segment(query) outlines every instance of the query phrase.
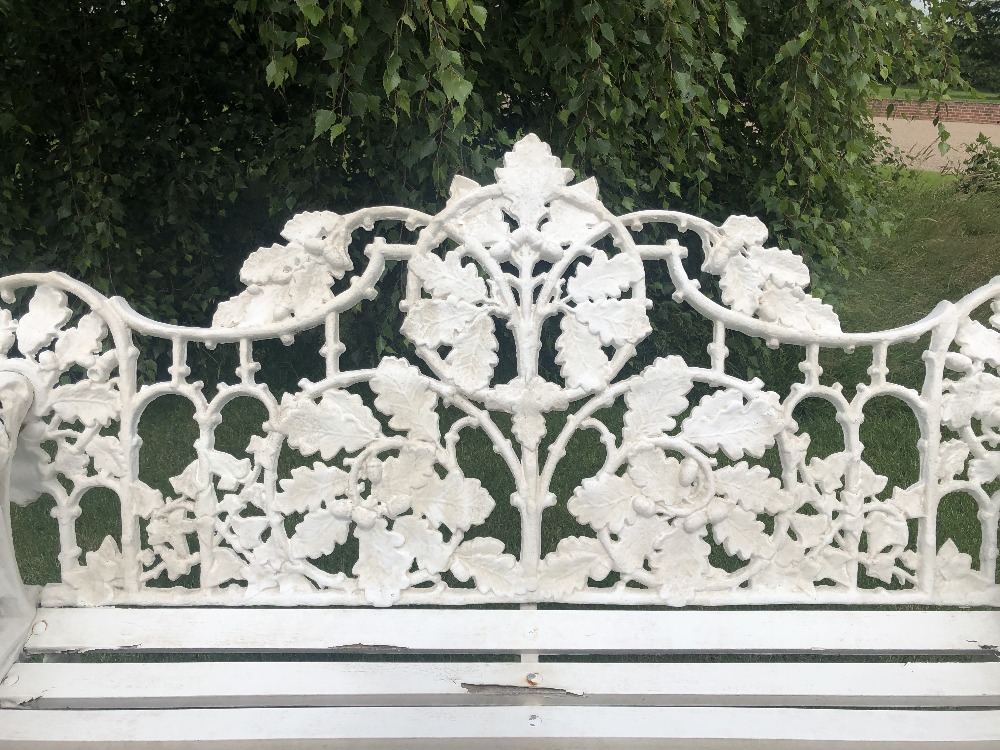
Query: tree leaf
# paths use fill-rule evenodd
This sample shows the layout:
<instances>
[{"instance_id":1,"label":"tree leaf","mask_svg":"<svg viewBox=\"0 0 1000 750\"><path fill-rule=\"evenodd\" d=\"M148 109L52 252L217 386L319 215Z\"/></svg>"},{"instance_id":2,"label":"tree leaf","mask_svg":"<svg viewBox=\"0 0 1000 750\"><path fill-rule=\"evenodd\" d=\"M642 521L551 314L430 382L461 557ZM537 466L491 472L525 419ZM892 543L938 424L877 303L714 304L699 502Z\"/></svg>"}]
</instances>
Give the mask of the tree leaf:
<instances>
[{"instance_id":1,"label":"tree leaf","mask_svg":"<svg viewBox=\"0 0 1000 750\"><path fill-rule=\"evenodd\" d=\"M327 263L311 262L297 271L288 282L286 291L283 297L284 307L288 308L295 317L306 318L317 315L325 310L333 299L331 287L335 277Z\"/></svg>"},{"instance_id":2,"label":"tree leaf","mask_svg":"<svg viewBox=\"0 0 1000 750\"><path fill-rule=\"evenodd\" d=\"M409 510L415 502L420 506L421 498L433 496L441 491L442 481L434 471L434 453L421 446L412 444L401 449L398 455L389 457L381 466L380 477L374 480L369 499L374 502L380 514L393 518Z\"/></svg>"},{"instance_id":3,"label":"tree leaf","mask_svg":"<svg viewBox=\"0 0 1000 750\"><path fill-rule=\"evenodd\" d=\"M755 314L759 308L764 277L753 264L742 255L738 253L728 261L719 279L722 301L734 311L751 316Z\"/></svg>"},{"instance_id":4,"label":"tree leaf","mask_svg":"<svg viewBox=\"0 0 1000 750\"><path fill-rule=\"evenodd\" d=\"M79 421L85 426L101 425L107 427L121 412L121 395L117 388L117 378L104 383L98 383L88 380L54 388L47 394L46 403L63 422Z\"/></svg>"},{"instance_id":5,"label":"tree leaf","mask_svg":"<svg viewBox=\"0 0 1000 750\"><path fill-rule=\"evenodd\" d=\"M371 388L377 395L374 404L377 409L390 417L389 424L393 429L404 432L412 439L436 443L441 439L436 409L438 397L429 387L427 380L417 368L398 358L385 356L380 362L370 382Z\"/></svg>"},{"instance_id":6,"label":"tree leaf","mask_svg":"<svg viewBox=\"0 0 1000 750\"><path fill-rule=\"evenodd\" d=\"M473 320L453 343L450 351L444 361L448 368L448 375L460 389L467 393L475 392L488 386L499 359L497 353L499 345L495 335L493 317L483 314Z\"/></svg>"},{"instance_id":7,"label":"tree leaf","mask_svg":"<svg viewBox=\"0 0 1000 750\"><path fill-rule=\"evenodd\" d=\"M311 467L302 466L291 470L291 477L278 481L282 491L275 493L272 508L285 515L318 510L322 504L347 494L348 486L348 473L338 468L328 466L316 460Z\"/></svg>"},{"instance_id":8,"label":"tree leaf","mask_svg":"<svg viewBox=\"0 0 1000 750\"><path fill-rule=\"evenodd\" d=\"M578 203L596 202L598 194L598 184L593 177L582 182L562 189L561 196L572 196L577 202L571 202L564 197L555 197L551 200L548 215L548 221L542 224L541 231L543 236L562 245L569 245L582 241L593 232L593 228L601 221L597 215L580 207Z\"/></svg>"},{"instance_id":9,"label":"tree leaf","mask_svg":"<svg viewBox=\"0 0 1000 750\"><path fill-rule=\"evenodd\" d=\"M236 489L250 478L252 471L252 466L249 459L238 459L230 454L214 449L200 451L200 460L204 468L209 474L218 478L217 482L219 489L229 491Z\"/></svg>"},{"instance_id":10,"label":"tree leaf","mask_svg":"<svg viewBox=\"0 0 1000 750\"><path fill-rule=\"evenodd\" d=\"M747 454L760 458L765 450L774 444L775 438L783 428L780 416L779 400L777 394L770 392L755 393L746 404L740 391L729 389L704 396L682 425L681 435L685 438L712 453L722 450L731 460L736 460Z\"/></svg>"},{"instance_id":11,"label":"tree leaf","mask_svg":"<svg viewBox=\"0 0 1000 750\"><path fill-rule=\"evenodd\" d=\"M721 226L722 236L707 247L702 267L703 271L717 275L722 274L731 261L742 257L743 249L760 246L768 237L768 229L757 217L735 215L727 218Z\"/></svg>"},{"instance_id":12,"label":"tree leaf","mask_svg":"<svg viewBox=\"0 0 1000 750\"><path fill-rule=\"evenodd\" d=\"M558 601L567 598L575 592L587 587L588 579L599 581L607 577L612 569L612 561L598 540L585 537L567 537L560 541L555 551L545 556L539 566L539 581L537 591L541 599Z\"/></svg>"},{"instance_id":13,"label":"tree leaf","mask_svg":"<svg viewBox=\"0 0 1000 750\"><path fill-rule=\"evenodd\" d=\"M938 457L937 476L940 481L950 481L965 472L965 466L970 453L970 448L965 442L959 439L952 439L940 443Z\"/></svg>"},{"instance_id":14,"label":"tree leaf","mask_svg":"<svg viewBox=\"0 0 1000 750\"><path fill-rule=\"evenodd\" d=\"M419 568L434 576L449 568L452 549L444 542L442 533L425 519L415 515L398 517L393 524L393 531L402 534L406 539L400 551L415 558Z\"/></svg>"},{"instance_id":15,"label":"tree leaf","mask_svg":"<svg viewBox=\"0 0 1000 750\"><path fill-rule=\"evenodd\" d=\"M633 497L642 494L629 475L621 476L602 472L595 477L584 479L567 502L567 510L582 523L599 530L606 528L612 533L619 534L624 526L635 522L637 515L633 505Z\"/></svg>"},{"instance_id":16,"label":"tree leaf","mask_svg":"<svg viewBox=\"0 0 1000 750\"><path fill-rule=\"evenodd\" d=\"M760 466L750 466L745 462L740 462L734 465L715 469L714 476L716 493L736 502L747 511L756 514L775 514L791 509L795 502L794 497L783 489L781 481L769 474L768 470Z\"/></svg>"},{"instance_id":17,"label":"tree leaf","mask_svg":"<svg viewBox=\"0 0 1000 750\"><path fill-rule=\"evenodd\" d=\"M1000 452L992 451L987 453L982 458L973 458L969 464L968 476L970 481L979 484L985 484L994 481L1000 474Z\"/></svg>"},{"instance_id":18,"label":"tree leaf","mask_svg":"<svg viewBox=\"0 0 1000 750\"><path fill-rule=\"evenodd\" d=\"M478 479L467 478L454 470L443 479L436 482L432 479L427 491L421 492L413 497L412 505L414 512L422 515L428 519L434 527L444 525L453 532L465 531L475 525L482 524L493 510L496 503Z\"/></svg>"},{"instance_id":19,"label":"tree leaf","mask_svg":"<svg viewBox=\"0 0 1000 750\"><path fill-rule=\"evenodd\" d=\"M602 345L618 347L639 342L650 333L651 328L644 304L641 300L630 298L626 299L609 299L579 302L572 310L581 323L586 325L591 333L599 337Z\"/></svg>"},{"instance_id":20,"label":"tree leaf","mask_svg":"<svg viewBox=\"0 0 1000 750\"><path fill-rule=\"evenodd\" d=\"M516 143L510 152L504 156L504 166L496 170L497 183L510 203L509 211L518 221L522 227L535 227L546 212L545 204L550 200L554 192L570 182L573 176L572 170L562 168L560 159L552 155L550 147L533 134L529 134Z\"/></svg>"},{"instance_id":21,"label":"tree leaf","mask_svg":"<svg viewBox=\"0 0 1000 750\"><path fill-rule=\"evenodd\" d=\"M656 578L665 585L671 585L675 587L680 583L692 588L702 589L710 574L711 566L708 559L711 552L711 545L704 540L705 530L693 533L685 532L678 524L657 542L657 549L649 557L650 568Z\"/></svg>"},{"instance_id":22,"label":"tree leaf","mask_svg":"<svg viewBox=\"0 0 1000 750\"><path fill-rule=\"evenodd\" d=\"M830 519L824 514L807 515L802 513L796 513L790 515L790 523L800 544L805 548L814 548L820 545L825 539L830 530Z\"/></svg>"},{"instance_id":23,"label":"tree leaf","mask_svg":"<svg viewBox=\"0 0 1000 750\"><path fill-rule=\"evenodd\" d=\"M925 516L925 488L923 482L918 482L905 489L896 486L887 502L903 513L906 518L919 518Z\"/></svg>"},{"instance_id":24,"label":"tree leaf","mask_svg":"<svg viewBox=\"0 0 1000 750\"><path fill-rule=\"evenodd\" d=\"M851 563L854 558L849 552L833 547L827 547L819 553L817 560L821 565L815 576L816 580L830 579L844 586L851 586L854 580L851 574Z\"/></svg>"},{"instance_id":25,"label":"tree leaf","mask_svg":"<svg viewBox=\"0 0 1000 750\"><path fill-rule=\"evenodd\" d=\"M28 305L28 312L24 314L18 322L17 335L18 348L25 356L30 357L53 340L59 331L71 316L71 311L67 304L67 298L64 292L53 287L43 285L37 287Z\"/></svg>"},{"instance_id":26,"label":"tree leaf","mask_svg":"<svg viewBox=\"0 0 1000 750\"><path fill-rule=\"evenodd\" d=\"M473 81L466 79L455 67L449 66L438 75L443 90L448 99L455 101L459 106L463 106L473 90Z\"/></svg>"},{"instance_id":27,"label":"tree leaf","mask_svg":"<svg viewBox=\"0 0 1000 750\"><path fill-rule=\"evenodd\" d=\"M939 592L954 595L973 593L980 591L986 582L984 576L972 568L972 557L968 554L961 552L953 540L948 538L938 550L935 561L935 590Z\"/></svg>"},{"instance_id":28,"label":"tree leaf","mask_svg":"<svg viewBox=\"0 0 1000 750\"><path fill-rule=\"evenodd\" d=\"M657 550L661 541L672 529L667 520L656 514L648 517L638 516L632 524L624 526L612 543L609 551L616 570L626 575L640 575L647 558Z\"/></svg>"},{"instance_id":29,"label":"tree leaf","mask_svg":"<svg viewBox=\"0 0 1000 750\"><path fill-rule=\"evenodd\" d=\"M107 327L102 319L94 313L88 313L81 318L75 327L64 331L58 336L54 349L60 368L64 370L76 363L88 369L96 362L96 355L101 352L103 342L108 332Z\"/></svg>"},{"instance_id":30,"label":"tree leaf","mask_svg":"<svg viewBox=\"0 0 1000 750\"><path fill-rule=\"evenodd\" d=\"M768 280L763 283L757 314L761 320L777 323L793 330L811 333L839 333L841 329L839 319L833 308L798 287L778 286Z\"/></svg>"},{"instance_id":31,"label":"tree leaf","mask_svg":"<svg viewBox=\"0 0 1000 750\"><path fill-rule=\"evenodd\" d=\"M526 404L524 407L515 411L512 418L512 431L516 439L526 448L533 449L537 448L541 440L545 436L547 427L545 418L542 412L538 409Z\"/></svg>"},{"instance_id":32,"label":"tree leaf","mask_svg":"<svg viewBox=\"0 0 1000 750\"><path fill-rule=\"evenodd\" d=\"M465 582L473 579L477 589L481 594L495 594L499 596L510 597L522 595L527 592L527 587L520 564L513 555L503 553L504 543L498 539L486 537L479 537L464 542L457 548L452 558L451 570L458 580Z\"/></svg>"},{"instance_id":33,"label":"tree leaf","mask_svg":"<svg viewBox=\"0 0 1000 750\"><path fill-rule=\"evenodd\" d=\"M261 543L261 534L270 527L268 519L264 516L231 516L228 520L233 531L237 536L240 545L245 549L252 549Z\"/></svg>"},{"instance_id":34,"label":"tree leaf","mask_svg":"<svg viewBox=\"0 0 1000 750\"><path fill-rule=\"evenodd\" d=\"M92 457L94 462L94 469L101 475L108 477L124 478L126 470L126 462L124 452L119 439L110 435L95 435L88 442L85 448L86 455Z\"/></svg>"},{"instance_id":35,"label":"tree leaf","mask_svg":"<svg viewBox=\"0 0 1000 750\"><path fill-rule=\"evenodd\" d=\"M771 539L765 532L764 524L757 519L755 515L735 505L726 517L714 523L712 527L714 536L723 546L728 554L737 556L745 560L749 560L753 557L764 555L771 548Z\"/></svg>"},{"instance_id":36,"label":"tree leaf","mask_svg":"<svg viewBox=\"0 0 1000 750\"><path fill-rule=\"evenodd\" d=\"M459 231L460 236L475 240L487 247L498 243L509 235L510 229L505 220L500 201L493 199L485 199L474 204L455 217L454 222ZM452 180L446 211L457 202L481 189L479 183L459 175ZM413 260L418 260L421 255Z\"/></svg>"},{"instance_id":37,"label":"tree leaf","mask_svg":"<svg viewBox=\"0 0 1000 750\"><path fill-rule=\"evenodd\" d=\"M942 417L945 424L956 432L969 424L972 419L979 419L986 428L1000 427L1000 411L995 408L996 403L1000 403L1000 379L984 371L965 376L957 381L945 380L944 385L945 392L942 396Z\"/></svg>"},{"instance_id":38,"label":"tree leaf","mask_svg":"<svg viewBox=\"0 0 1000 750\"><path fill-rule=\"evenodd\" d=\"M436 348L442 345L453 345L471 326L474 320L483 314L479 307L458 298L442 299L423 299L413 303L407 313L401 328L404 335L416 344Z\"/></svg>"},{"instance_id":39,"label":"tree leaf","mask_svg":"<svg viewBox=\"0 0 1000 750\"><path fill-rule=\"evenodd\" d=\"M294 558L299 559L318 558L331 553L339 545L347 541L350 525L350 518L345 518L329 509L320 509L307 512L303 520L296 525L295 530L289 541L289 549Z\"/></svg>"},{"instance_id":40,"label":"tree leaf","mask_svg":"<svg viewBox=\"0 0 1000 750\"><path fill-rule=\"evenodd\" d=\"M817 483L823 493L834 493L842 488L847 468L852 459L849 453L842 451L823 458L817 457L811 458L808 464L809 474L812 481Z\"/></svg>"},{"instance_id":41,"label":"tree leaf","mask_svg":"<svg viewBox=\"0 0 1000 750\"><path fill-rule=\"evenodd\" d=\"M328 390L318 404L305 396L287 394L283 395L275 429L287 436L289 444L306 456L319 452L323 460L329 460L342 451L350 453L359 450L374 440L380 433L380 425L358 395L339 390Z\"/></svg>"},{"instance_id":42,"label":"tree leaf","mask_svg":"<svg viewBox=\"0 0 1000 750\"><path fill-rule=\"evenodd\" d=\"M769 278L775 285L790 287L804 287L810 284L810 275L809 270L802 258L790 251L776 248L752 247L746 251L746 259L754 274L762 278Z\"/></svg>"},{"instance_id":43,"label":"tree leaf","mask_svg":"<svg viewBox=\"0 0 1000 750\"><path fill-rule=\"evenodd\" d=\"M113 595L116 589L122 588L124 583L125 568L122 556L117 543L111 536L106 536L98 550L85 553L86 564L74 570L70 570L63 574L63 581L77 590L82 604L101 604Z\"/></svg>"},{"instance_id":44,"label":"tree leaf","mask_svg":"<svg viewBox=\"0 0 1000 750\"><path fill-rule=\"evenodd\" d=\"M51 468L71 481L78 481L85 480L89 472L90 456L86 451L77 451L77 444L71 443L66 439L58 441L56 454ZM0 428L0 442L6 442L6 432ZM9 443L3 446L4 452L8 448ZM97 438L106 436L93 436ZM117 441L116 438L110 438Z\"/></svg>"},{"instance_id":45,"label":"tree leaf","mask_svg":"<svg viewBox=\"0 0 1000 750\"><path fill-rule=\"evenodd\" d=\"M158 490L150 487L141 481L135 480L129 486L129 494L134 504L135 512L139 517L148 518L164 505L164 499L162 493Z\"/></svg>"},{"instance_id":46,"label":"tree leaf","mask_svg":"<svg viewBox=\"0 0 1000 750\"><path fill-rule=\"evenodd\" d=\"M654 437L676 427L675 416L685 410L688 405L687 395L693 386L693 379L683 359L675 355L665 358L659 358L635 379L625 397L628 408L624 418L627 438Z\"/></svg>"},{"instance_id":47,"label":"tree leaf","mask_svg":"<svg viewBox=\"0 0 1000 750\"><path fill-rule=\"evenodd\" d=\"M602 300L610 298L619 298L622 292L630 289L632 285L643 279L644 270L640 261L626 253L619 253L609 260L605 252L599 249L594 255L590 264L577 264L575 275L568 280L567 288L569 297L577 302Z\"/></svg>"},{"instance_id":48,"label":"tree leaf","mask_svg":"<svg viewBox=\"0 0 1000 750\"><path fill-rule=\"evenodd\" d=\"M878 508L868 511L865 516L864 529L867 540L867 550L869 555L874 555L892 547L906 547L909 535L908 525L905 520L893 513L881 512Z\"/></svg>"},{"instance_id":49,"label":"tree leaf","mask_svg":"<svg viewBox=\"0 0 1000 750\"><path fill-rule=\"evenodd\" d=\"M960 324L955 337L955 342L960 348L961 353L975 360L984 362L992 367L1000 367L1000 333L984 326L976 321L966 319Z\"/></svg>"},{"instance_id":50,"label":"tree leaf","mask_svg":"<svg viewBox=\"0 0 1000 750\"><path fill-rule=\"evenodd\" d=\"M413 562L413 556L402 549L406 539L401 533L387 530L387 520L380 518L369 528L356 527L355 534L359 543L358 559L352 570L364 592L368 602L377 607L389 607L399 598L401 591L409 586L409 577L408 572Z\"/></svg>"},{"instance_id":51,"label":"tree leaf","mask_svg":"<svg viewBox=\"0 0 1000 750\"><path fill-rule=\"evenodd\" d=\"M436 298L441 299L452 297L474 304L487 301L488 295L484 279L479 275L478 266L474 263L462 264L462 254L456 250L446 253L443 260L432 253L424 253L416 256L409 261L409 269L420 279L422 286Z\"/></svg>"},{"instance_id":52,"label":"tree leaf","mask_svg":"<svg viewBox=\"0 0 1000 750\"><path fill-rule=\"evenodd\" d=\"M212 563L202 565L200 580L201 588L218 586L230 580L243 580L242 569L245 565L245 561L236 554L232 549L221 547L215 547L208 558Z\"/></svg>"},{"instance_id":53,"label":"tree leaf","mask_svg":"<svg viewBox=\"0 0 1000 750\"><path fill-rule=\"evenodd\" d=\"M860 561L868 575L889 584L896 573L896 557L891 553L885 553L866 556Z\"/></svg>"},{"instance_id":54,"label":"tree leaf","mask_svg":"<svg viewBox=\"0 0 1000 750\"><path fill-rule=\"evenodd\" d=\"M687 509L694 490L692 483L685 484L682 480L681 462L672 456L668 456L661 450L655 448L639 451L629 457L628 475L645 496L658 505L673 512L679 509Z\"/></svg>"},{"instance_id":55,"label":"tree leaf","mask_svg":"<svg viewBox=\"0 0 1000 750\"><path fill-rule=\"evenodd\" d=\"M560 367L560 372L568 388L581 388L588 392L598 390L606 386L609 378L608 358L602 349L600 339L590 332L589 328L578 320L574 314L562 315L560 322L560 333L555 342L556 353L555 361Z\"/></svg>"},{"instance_id":56,"label":"tree leaf","mask_svg":"<svg viewBox=\"0 0 1000 750\"><path fill-rule=\"evenodd\" d=\"M822 564L814 555L807 556L805 548L801 543L785 537L772 557L771 562L751 577L751 585L754 590L762 590L782 592L801 597L803 594L811 599L817 596L815 582Z\"/></svg>"},{"instance_id":57,"label":"tree leaf","mask_svg":"<svg viewBox=\"0 0 1000 750\"><path fill-rule=\"evenodd\" d=\"M337 114L334 110L318 109L315 114L315 124L313 136L314 141L331 130L338 118Z\"/></svg>"}]
</instances>

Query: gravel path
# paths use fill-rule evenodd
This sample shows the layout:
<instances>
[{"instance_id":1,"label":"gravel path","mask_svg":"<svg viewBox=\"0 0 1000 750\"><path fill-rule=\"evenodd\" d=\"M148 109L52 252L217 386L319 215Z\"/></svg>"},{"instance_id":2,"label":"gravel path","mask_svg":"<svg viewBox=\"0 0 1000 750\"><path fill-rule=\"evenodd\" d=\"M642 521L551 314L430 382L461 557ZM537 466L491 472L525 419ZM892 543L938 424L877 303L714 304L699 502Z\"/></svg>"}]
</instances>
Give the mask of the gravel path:
<instances>
[{"instance_id":1,"label":"gravel path","mask_svg":"<svg viewBox=\"0 0 1000 750\"><path fill-rule=\"evenodd\" d=\"M944 123L950 135L949 142L951 150L943 156L939 152L937 144L937 129L930 120L895 118L881 118L875 117L874 121L879 132L887 132L893 145L900 149L904 157L914 168L941 171L948 167L955 167L965 158L965 145L975 141L980 133L984 133L995 144L1000 145L1000 124Z\"/></svg>"}]
</instances>

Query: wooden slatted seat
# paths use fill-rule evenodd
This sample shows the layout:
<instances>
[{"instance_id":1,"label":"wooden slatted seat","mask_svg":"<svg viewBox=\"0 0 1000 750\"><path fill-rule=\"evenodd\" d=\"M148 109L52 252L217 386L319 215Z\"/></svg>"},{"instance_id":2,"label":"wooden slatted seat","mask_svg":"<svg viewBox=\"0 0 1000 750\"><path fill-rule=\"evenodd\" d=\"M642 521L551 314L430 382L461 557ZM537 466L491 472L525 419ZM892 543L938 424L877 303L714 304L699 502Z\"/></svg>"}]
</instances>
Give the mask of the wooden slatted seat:
<instances>
[{"instance_id":1,"label":"wooden slatted seat","mask_svg":"<svg viewBox=\"0 0 1000 750\"><path fill-rule=\"evenodd\" d=\"M490 187L457 177L447 206L435 216L397 207L298 215L283 230L288 244L259 249L243 265L244 292L220 305L211 328L159 324L61 274L20 274L0 281L0 747L635 748L1000 748L1000 587L997 578L1000 335L976 311L1000 298L999 280L907 327L874 333L844 333L833 310L807 292L808 270L791 252L765 247L767 232L758 220L733 216L721 225L666 210L615 216L600 203L593 179L580 183L533 135L517 144ZM342 367L341 316L376 293L378 280L405 262L402 329L413 355L382 356L373 367ZM866 407L881 396L899 399L912 411L920 436L911 447L917 481L880 475L860 437ZM706 362L636 353L658 305L692 308L709 322ZM735 376L726 342L732 331L797 351L799 374L778 390ZM269 381L266 343L313 345L317 370L292 387ZM23 585L15 553L47 533L58 540L60 578L39 587ZM870 364L861 383L847 388L822 378L821 355L828 349L856 349ZM800 424L803 409L818 398L833 406L843 450L814 446ZM957 492L972 500L957 507L980 532L978 551L941 535L941 512ZM890 350L925 337L923 384L895 380ZM172 357L164 378L142 383L137 373L139 341L165 340ZM207 386L191 373L204 349L231 350L235 376ZM149 407L171 398L186 402L192 430L148 427ZM12 508L52 503L49 531L12 523ZM85 530L103 520L88 494L99 489L114 499L109 533L95 544ZM666 268L674 300L647 295L647 273ZM183 457L171 476L155 477L147 452L169 464L173 449ZM717 276L717 299L700 287Z\"/></svg>"}]
</instances>

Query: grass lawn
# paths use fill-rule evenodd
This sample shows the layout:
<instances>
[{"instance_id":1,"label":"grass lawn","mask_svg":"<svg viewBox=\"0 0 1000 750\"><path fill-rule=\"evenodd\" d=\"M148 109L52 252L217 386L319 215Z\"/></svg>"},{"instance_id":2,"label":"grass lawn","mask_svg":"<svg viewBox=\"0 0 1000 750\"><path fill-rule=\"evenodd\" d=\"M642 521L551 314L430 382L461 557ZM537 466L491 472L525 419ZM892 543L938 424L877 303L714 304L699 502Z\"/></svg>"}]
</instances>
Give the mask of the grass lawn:
<instances>
[{"instance_id":1,"label":"grass lawn","mask_svg":"<svg viewBox=\"0 0 1000 750\"><path fill-rule=\"evenodd\" d=\"M960 194L953 179L930 173L910 172L888 189L890 201L903 215L893 235L881 241L862 259L867 271L836 283L833 292L845 331L879 330L916 321L943 299L955 300L989 280L1000 268L1000 194ZM143 417L142 479L171 495L169 480L196 457L192 445L197 435L189 406L180 398L159 399ZM917 480L917 423L910 411L892 398L870 403L862 430L866 461L894 485L904 487ZM497 501L496 511L476 535L504 538L509 552L517 552L519 517L506 501L514 487L483 435L459 442L461 462L469 475L480 479ZM26 508L13 508L14 533L25 582L36 584L58 579L55 521L47 517L52 502L43 499ZM565 510L566 499L583 478L594 475L604 457L596 432L588 429L573 439L552 487L561 503L546 513L547 536L542 552L550 552L561 537L579 532L577 523ZM80 544L86 550L97 549L105 535L121 533L115 498L92 491L84 498L84 512L77 525ZM243 457L249 435L260 431L263 409L240 399L228 407L216 436L216 448ZM977 558L981 533L965 497L946 498L939 520L939 542L953 537L961 550ZM825 456L842 448L842 440L832 407L815 400L795 416L813 438L811 454ZM841 381L850 392L871 364L869 349L855 353L830 352L823 354L824 381ZM788 385L801 377L796 367L801 353L761 351L757 369L767 384L785 395ZM919 354L927 343L926 339L913 345L895 347L890 360L891 380L919 389L924 373ZM312 373L292 356L277 360L284 379L291 383ZM316 456L305 459L286 448L280 459L279 473L285 477L294 466L311 465ZM622 410L609 409L605 416L613 430L621 424ZM564 416L550 419L549 434L556 432ZM348 542L343 555L357 555ZM727 565L720 552L718 564ZM456 417L444 415L445 424Z\"/></svg>"},{"instance_id":2,"label":"grass lawn","mask_svg":"<svg viewBox=\"0 0 1000 750\"><path fill-rule=\"evenodd\" d=\"M945 101L978 101L995 102L1000 101L1000 94L986 92L953 90L944 97ZM894 94L890 86L879 86L876 94L878 98L892 98L906 100L917 100L920 96L919 90L915 87L902 86L897 88Z\"/></svg>"},{"instance_id":3,"label":"grass lawn","mask_svg":"<svg viewBox=\"0 0 1000 750\"><path fill-rule=\"evenodd\" d=\"M892 201L903 214L892 236L876 244L864 260L867 272L846 282L839 292L841 317L845 330L875 330L904 325L928 314L940 300L954 301L988 282L1000 272L1000 193L963 194L955 189L955 178L932 172L908 172L895 189ZM911 447L917 437L917 425L909 411L888 400L874 404L862 428L862 439L872 450L871 465L894 482L901 477L915 477L918 469L913 451L898 451L894 446L904 442ZM950 536L964 552L977 556L982 533L972 513L974 502L964 494L944 498L938 519L938 545ZM896 380L919 389L925 371L917 354L928 344L926 337L916 344L900 347L896 357L890 355L889 366L897 371ZM845 355L840 362L846 382L856 382L862 368ZM990 313L987 305L981 319L983 323Z\"/></svg>"}]
</instances>

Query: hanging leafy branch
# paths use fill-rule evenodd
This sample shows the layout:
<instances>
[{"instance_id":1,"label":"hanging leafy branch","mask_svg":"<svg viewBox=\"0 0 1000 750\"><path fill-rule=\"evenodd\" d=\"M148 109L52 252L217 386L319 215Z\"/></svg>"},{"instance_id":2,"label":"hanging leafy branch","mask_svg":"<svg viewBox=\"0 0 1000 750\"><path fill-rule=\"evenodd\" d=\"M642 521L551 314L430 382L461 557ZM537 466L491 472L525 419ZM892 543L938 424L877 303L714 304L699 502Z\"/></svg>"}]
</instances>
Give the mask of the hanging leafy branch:
<instances>
[{"instance_id":1,"label":"hanging leafy branch","mask_svg":"<svg viewBox=\"0 0 1000 750\"><path fill-rule=\"evenodd\" d=\"M502 152L522 133L535 132L578 171L597 177L610 208L666 205L718 218L734 213L760 214L786 244L833 268L879 228L876 138L866 105L876 81L918 82L932 98L960 80L951 44L959 14L955 0L932 2L926 15L902 0L771 0L520 1L492 4L477 0L335 0L155 0L149 3L57 4L40 15L31 3L16 0L0 4L0 138L0 261L5 269L62 268L163 318L205 322L221 290L232 291L238 264L250 249L273 238L290 212L309 209L339 210L390 203L437 207L454 173L484 180Z\"/></svg>"}]
</instances>

